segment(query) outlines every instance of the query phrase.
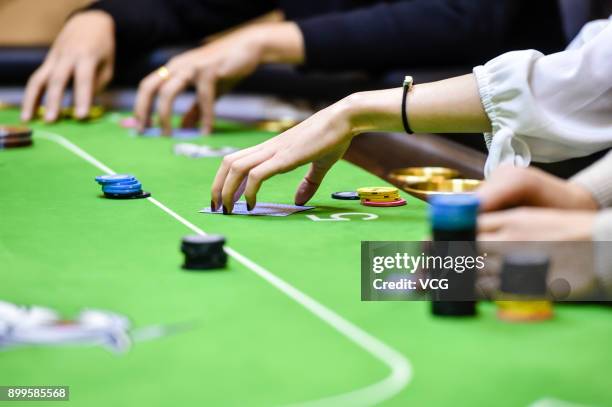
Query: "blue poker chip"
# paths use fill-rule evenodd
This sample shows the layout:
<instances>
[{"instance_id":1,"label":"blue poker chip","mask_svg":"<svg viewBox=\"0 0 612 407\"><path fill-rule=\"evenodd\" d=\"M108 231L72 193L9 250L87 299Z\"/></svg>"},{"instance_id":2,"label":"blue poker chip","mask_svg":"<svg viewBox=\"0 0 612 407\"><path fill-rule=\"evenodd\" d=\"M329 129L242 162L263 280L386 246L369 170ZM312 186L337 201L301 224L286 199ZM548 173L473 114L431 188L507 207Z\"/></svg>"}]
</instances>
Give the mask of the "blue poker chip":
<instances>
[{"instance_id":1,"label":"blue poker chip","mask_svg":"<svg viewBox=\"0 0 612 407\"><path fill-rule=\"evenodd\" d=\"M95 178L96 182L103 185L106 184L111 184L120 182L124 182L135 181L136 179L133 175L125 174L114 174L112 175L102 175Z\"/></svg>"},{"instance_id":2,"label":"blue poker chip","mask_svg":"<svg viewBox=\"0 0 612 407\"><path fill-rule=\"evenodd\" d=\"M102 186L103 190L105 188L129 189L141 188L142 184L137 180L133 180L135 181L126 182L122 182L109 184L103 184Z\"/></svg>"},{"instance_id":3,"label":"blue poker chip","mask_svg":"<svg viewBox=\"0 0 612 407\"><path fill-rule=\"evenodd\" d=\"M194 139L200 137L202 134L200 130L196 128L178 128L172 130L172 138L181 139ZM161 128L156 127L154 128L147 128L139 135L145 137L151 137L153 138L158 137L162 137L162 132Z\"/></svg>"},{"instance_id":4,"label":"blue poker chip","mask_svg":"<svg viewBox=\"0 0 612 407\"><path fill-rule=\"evenodd\" d=\"M202 136L202 132L198 129L186 128L182 128L178 129L174 129L172 137L178 139L191 139L198 138Z\"/></svg>"},{"instance_id":5,"label":"blue poker chip","mask_svg":"<svg viewBox=\"0 0 612 407\"><path fill-rule=\"evenodd\" d=\"M140 184L138 187L132 188L118 188L111 186L107 186L103 187L103 192L107 193L120 194L129 194L138 192L142 190L142 186Z\"/></svg>"},{"instance_id":6,"label":"blue poker chip","mask_svg":"<svg viewBox=\"0 0 612 407\"><path fill-rule=\"evenodd\" d=\"M131 188L122 188L106 187L102 189L103 192L116 193L130 193L137 192L142 190L142 186L137 186L139 187Z\"/></svg>"}]
</instances>

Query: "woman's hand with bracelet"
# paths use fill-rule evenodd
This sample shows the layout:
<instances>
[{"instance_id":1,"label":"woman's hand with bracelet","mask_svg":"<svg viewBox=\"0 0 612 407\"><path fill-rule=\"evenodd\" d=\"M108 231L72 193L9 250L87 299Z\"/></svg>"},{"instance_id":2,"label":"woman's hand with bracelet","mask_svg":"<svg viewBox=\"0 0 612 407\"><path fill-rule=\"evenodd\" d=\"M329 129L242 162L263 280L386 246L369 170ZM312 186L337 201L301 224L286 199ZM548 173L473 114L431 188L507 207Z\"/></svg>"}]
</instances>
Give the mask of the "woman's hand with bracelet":
<instances>
[{"instance_id":1,"label":"woman's hand with bracelet","mask_svg":"<svg viewBox=\"0 0 612 407\"><path fill-rule=\"evenodd\" d=\"M244 194L249 208L254 208L257 194L263 182L276 174L285 173L307 163L312 164L296 192L295 203L302 206L312 198L328 171L345 154L354 135L372 131L403 131L402 112L403 88L395 88L354 94L319 112L293 128L261 144L227 156L217 172L211 191L211 206L213 210L223 208L224 213L232 213L236 192L245 187ZM409 96L407 109L412 129L417 131L446 132L474 132L490 130L490 124L481 105L476 84L472 74L448 80L414 87ZM246 186L242 183L246 179Z\"/></svg>"}]
</instances>

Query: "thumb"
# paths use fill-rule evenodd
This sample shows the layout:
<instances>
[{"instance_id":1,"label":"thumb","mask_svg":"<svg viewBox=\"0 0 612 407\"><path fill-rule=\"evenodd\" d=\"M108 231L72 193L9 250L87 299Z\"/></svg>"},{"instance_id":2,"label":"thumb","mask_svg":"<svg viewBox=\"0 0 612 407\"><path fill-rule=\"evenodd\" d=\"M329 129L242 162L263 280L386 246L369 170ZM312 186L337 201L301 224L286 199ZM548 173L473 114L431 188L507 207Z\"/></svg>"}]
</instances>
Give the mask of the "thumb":
<instances>
[{"instance_id":1,"label":"thumb","mask_svg":"<svg viewBox=\"0 0 612 407\"><path fill-rule=\"evenodd\" d=\"M313 163L308 172L298 187L294 199L296 205L301 206L307 203L314 195L318 189L324 177L332 166L330 166Z\"/></svg>"}]
</instances>

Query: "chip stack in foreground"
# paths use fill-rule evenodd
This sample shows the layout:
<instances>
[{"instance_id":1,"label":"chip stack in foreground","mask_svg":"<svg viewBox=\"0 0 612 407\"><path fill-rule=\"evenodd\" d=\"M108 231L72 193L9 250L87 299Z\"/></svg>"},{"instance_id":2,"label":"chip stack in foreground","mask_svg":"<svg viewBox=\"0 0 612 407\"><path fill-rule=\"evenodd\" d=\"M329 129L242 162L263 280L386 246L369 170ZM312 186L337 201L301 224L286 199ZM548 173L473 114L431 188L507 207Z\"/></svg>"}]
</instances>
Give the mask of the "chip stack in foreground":
<instances>
[{"instance_id":1,"label":"chip stack in foreground","mask_svg":"<svg viewBox=\"0 0 612 407\"><path fill-rule=\"evenodd\" d=\"M431 311L433 315L440 317L472 317L477 315L476 298L476 282L477 270L473 262L469 265L467 259L474 259L479 256L476 243L477 231L477 222L480 205L480 200L475 195L440 195L431 197L429 212L433 242L428 255L434 258L447 259L452 260L451 264L457 265L460 260L465 267L462 272L456 271L454 266L448 267L445 262L434 264L429 273L428 278L446 281L447 287L442 289L430 289L432 304Z\"/></svg>"},{"instance_id":2,"label":"chip stack in foreground","mask_svg":"<svg viewBox=\"0 0 612 407\"><path fill-rule=\"evenodd\" d=\"M115 199L138 199L150 197L150 193L142 191L142 184L133 175L123 174L114 174L112 175L103 175L96 177L96 181L102 186L102 190L106 198Z\"/></svg>"},{"instance_id":3,"label":"chip stack in foreground","mask_svg":"<svg viewBox=\"0 0 612 407\"><path fill-rule=\"evenodd\" d=\"M407 202L401 197L397 188L391 187L365 187L357 190L362 205L373 207L396 207L406 205Z\"/></svg>"},{"instance_id":4,"label":"chip stack in foreground","mask_svg":"<svg viewBox=\"0 0 612 407\"><path fill-rule=\"evenodd\" d=\"M25 147L33 145L32 134L32 130L26 127L16 126L0 126L0 149L7 149Z\"/></svg>"},{"instance_id":5,"label":"chip stack in foreground","mask_svg":"<svg viewBox=\"0 0 612 407\"><path fill-rule=\"evenodd\" d=\"M181 250L185 256L185 260L182 267L187 270L208 270L224 268L227 262L227 255L224 250L225 238L219 235L190 235L182 238Z\"/></svg>"},{"instance_id":6,"label":"chip stack in foreground","mask_svg":"<svg viewBox=\"0 0 612 407\"><path fill-rule=\"evenodd\" d=\"M500 291L496 302L498 310L497 314L499 319L511 322L531 322L547 320L553 318L553 305L547 298L547 278L550 262L547 255L532 253L515 253L505 257L502 270Z\"/></svg>"}]
</instances>

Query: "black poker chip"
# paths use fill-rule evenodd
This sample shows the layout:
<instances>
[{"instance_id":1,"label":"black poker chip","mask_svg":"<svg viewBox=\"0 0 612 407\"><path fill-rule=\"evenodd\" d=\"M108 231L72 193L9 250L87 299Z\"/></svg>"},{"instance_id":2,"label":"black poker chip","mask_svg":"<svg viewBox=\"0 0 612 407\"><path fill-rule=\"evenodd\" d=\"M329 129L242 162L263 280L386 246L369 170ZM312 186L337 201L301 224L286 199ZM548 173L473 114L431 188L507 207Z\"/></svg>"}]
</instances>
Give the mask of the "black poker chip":
<instances>
[{"instance_id":1,"label":"black poker chip","mask_svg":"<svg viewBox=\"0 0 612 407\"><path fill-rule=\"evenodd\" d=\"M26 127L20 126L10 126L0 125L0 149L7 149L32 146L33 142L32 135L32 130Z\"/></svg>"},{"instance_id":2,"label":"black poker chip","mask_svg":"<svg viewBox=\"0 0 612 407\"><path fill-rule=\"evenodd\" d=\"M191 235L186 236L182 239L181 250L185 256L185 260L183 265L183 269L192 271L199 270L208 270L221 269L225 267L227 263L227 255L224 249L225 239L222 235Z\"/></svg>"},{"instance_id":3,"label":"black poker chip","mask_svg":"<svg viewBox=\"0 0 612 407\"><path fill-rule=\"evenodd\" d=\"M340 200L360 200L360 198L358 193L354 191L349 191L351 192L336 192L331 195L333 199Z\"/></svg>"},{"instance_id":4,"label":"black poker chip","mask_svg":"<svg viewBox=\"0 0 612 407\"><path fill-rule=\"evenodd\" d=\"M10 140L4 139L0 139L0 149L7 149L23 147L28 147L33 145L33 140L31 139L16 139Z\"/></svg>"},{"instance_id":5,"label":"black poker chip","mask_svg":"<svg viewBox=\"0 0 612 407\"><path fill-rule=\"evenodd\" d=\"M132 199L142 199L147 198L151 196L150 192L143 191L139 191L134 193L128 194L119 194L104 192L104 196L109 199L123 200Z\"/></svg>"}]
</instances>

